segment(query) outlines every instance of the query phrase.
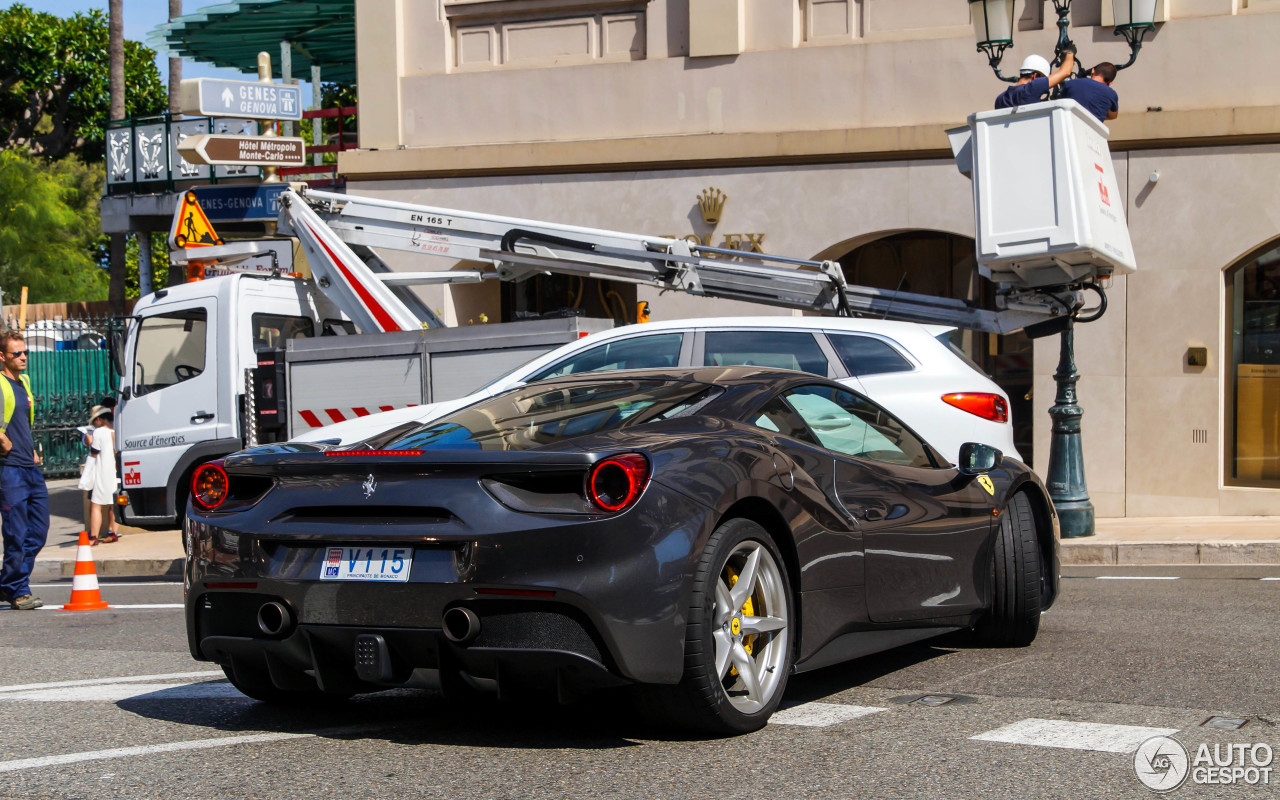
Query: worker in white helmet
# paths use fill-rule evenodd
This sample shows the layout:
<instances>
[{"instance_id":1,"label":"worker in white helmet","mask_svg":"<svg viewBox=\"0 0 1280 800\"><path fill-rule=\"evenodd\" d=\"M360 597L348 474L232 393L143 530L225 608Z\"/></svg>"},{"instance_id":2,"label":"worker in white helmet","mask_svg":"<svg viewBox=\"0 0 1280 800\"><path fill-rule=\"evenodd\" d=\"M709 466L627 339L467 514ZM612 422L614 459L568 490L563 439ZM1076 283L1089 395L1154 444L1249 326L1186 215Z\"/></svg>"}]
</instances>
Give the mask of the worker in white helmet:
<instances>
[{"instance_id":1,"label":"worker in white helmet","mask_svg":"<svg viewBox=\"0 0 1280 800\"><path fill-rule=\"evenodd\" d=\"M1052 70L1048 61L1043 57L1035 54L1027 56L1021 65L1019 78L1017 83L998 96L995 102L995 109L1011 108L1039 102L1045 98L1051 89L1066 80L1072 73L1075 66L1074 45L1070 44L1065 49L1063 62L1057 70Z\"/></svg>"}]
</instances>

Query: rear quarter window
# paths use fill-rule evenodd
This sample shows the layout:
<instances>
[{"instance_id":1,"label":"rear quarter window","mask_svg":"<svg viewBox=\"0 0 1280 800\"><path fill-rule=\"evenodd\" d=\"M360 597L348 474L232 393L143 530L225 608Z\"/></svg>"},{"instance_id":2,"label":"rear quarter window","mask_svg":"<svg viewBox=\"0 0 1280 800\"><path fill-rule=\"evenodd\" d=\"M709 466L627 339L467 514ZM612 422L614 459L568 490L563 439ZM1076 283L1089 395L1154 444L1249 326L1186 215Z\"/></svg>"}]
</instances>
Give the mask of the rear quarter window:
<instances>
[{"instance_id":1,"label":"rear quarter window","mask_svg":"<svg viewBox=\"0 0 1280 800\"><path fill-rule=\"evenodd\" d=\"M857 376L912 371L913 367L912 363L887 342L870 336L828 333L829 339L845 367L851 375Z\"/></svg>"}]
</instances>

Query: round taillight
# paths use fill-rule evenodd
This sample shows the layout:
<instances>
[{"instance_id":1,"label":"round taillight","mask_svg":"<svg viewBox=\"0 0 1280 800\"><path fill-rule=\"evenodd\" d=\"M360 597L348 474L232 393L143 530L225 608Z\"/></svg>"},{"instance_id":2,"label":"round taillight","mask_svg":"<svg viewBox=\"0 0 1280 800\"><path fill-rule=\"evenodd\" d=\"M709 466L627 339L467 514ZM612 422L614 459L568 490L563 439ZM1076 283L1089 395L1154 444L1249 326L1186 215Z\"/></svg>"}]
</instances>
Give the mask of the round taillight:
<instances>
[{"instance_id":1,"label":"round taillight","mask_svg":"<svg viewBox=\"0 0 1280 800\"><path fill-rule=\"evenodd\" d=\"M220 460L199 466L193 475L191 492L194 500L201 507L207 510L213 510L225 501L229 492L229 478L222 466Z\"/></svg>"},{"instance_id":2,"label":"round taillight","mask_svg":"<svg viewBox=\"0 0 1280 800\"><path fill-rule=\"evenodd\" d=\"M622 511L635 503L647 484L649 476L649 461L643 454L631 453L611 457L595 464L588 475L587 494L593 504L604 511L613 512Z\"/></svg>"}]
</instances>

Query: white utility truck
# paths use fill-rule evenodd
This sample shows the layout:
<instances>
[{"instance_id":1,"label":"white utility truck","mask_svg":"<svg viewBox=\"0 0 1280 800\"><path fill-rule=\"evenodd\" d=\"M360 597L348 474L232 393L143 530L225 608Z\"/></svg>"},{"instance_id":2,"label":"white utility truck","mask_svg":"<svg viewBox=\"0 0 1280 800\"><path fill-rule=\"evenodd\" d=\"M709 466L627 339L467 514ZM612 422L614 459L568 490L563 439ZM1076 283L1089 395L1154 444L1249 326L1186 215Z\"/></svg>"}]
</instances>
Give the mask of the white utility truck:
<instances>
[{"instance_id":1,"label":"white utility truck","mask_svg":"<svg viewBox=\"0 0 1280 800\"><path fill-rule=\"evenodd\" d=\"M997 310L976 309L965 301L847 285L840 264L707 247L680 240L387 201L293 187L281 194L277 239L176 248L173 262L208 265L232 273L167 288L139 300L116 355L122 378L117 425L127 524L168 527L181 518L194 467L261 441L280 441L324 424L395 408L456 398L559 345L612 325L612 321L569 318L447 329L411 289L413 285L521 279L552 272L621 281L712 297L736 299L827 315L866 316L943 324L995 333L1025 330L1034 337L1064 330L1091 290L1103 295L1096 279L1135 268L1104 127L1070 100L973 115L968 126L950 133L961 171L973 177L979 267L997 286ZM392 272L377 250L396 250L485 265L484 269Z\"/></svg>"}]
</instances>

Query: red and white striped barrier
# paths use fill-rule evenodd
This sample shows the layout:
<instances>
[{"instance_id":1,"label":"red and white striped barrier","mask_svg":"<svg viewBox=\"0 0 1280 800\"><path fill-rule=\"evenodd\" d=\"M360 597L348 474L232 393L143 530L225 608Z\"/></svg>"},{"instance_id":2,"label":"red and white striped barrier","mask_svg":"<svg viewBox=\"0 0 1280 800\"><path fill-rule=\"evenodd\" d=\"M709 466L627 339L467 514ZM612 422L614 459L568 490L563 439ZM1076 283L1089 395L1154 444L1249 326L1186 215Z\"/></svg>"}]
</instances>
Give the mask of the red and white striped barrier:
<instances>
[{"instance_id":1,"label":"red and white striped barrier","mask_svg":"<svg viewBox=\"0 0 1280 800\"><path fill-rule=\"evenodd\" d=\"M314 410L306 409L297 411L297 413L306 424L313 428L319 428L326 425L360 417L368 416L373 413L390 411L394 410L395 406L383 405L372 411L365 407L354 407L343 409L334 408ZM408 404L404 407L412 407L418 404Z\"/></svg>"}]
</instances>

